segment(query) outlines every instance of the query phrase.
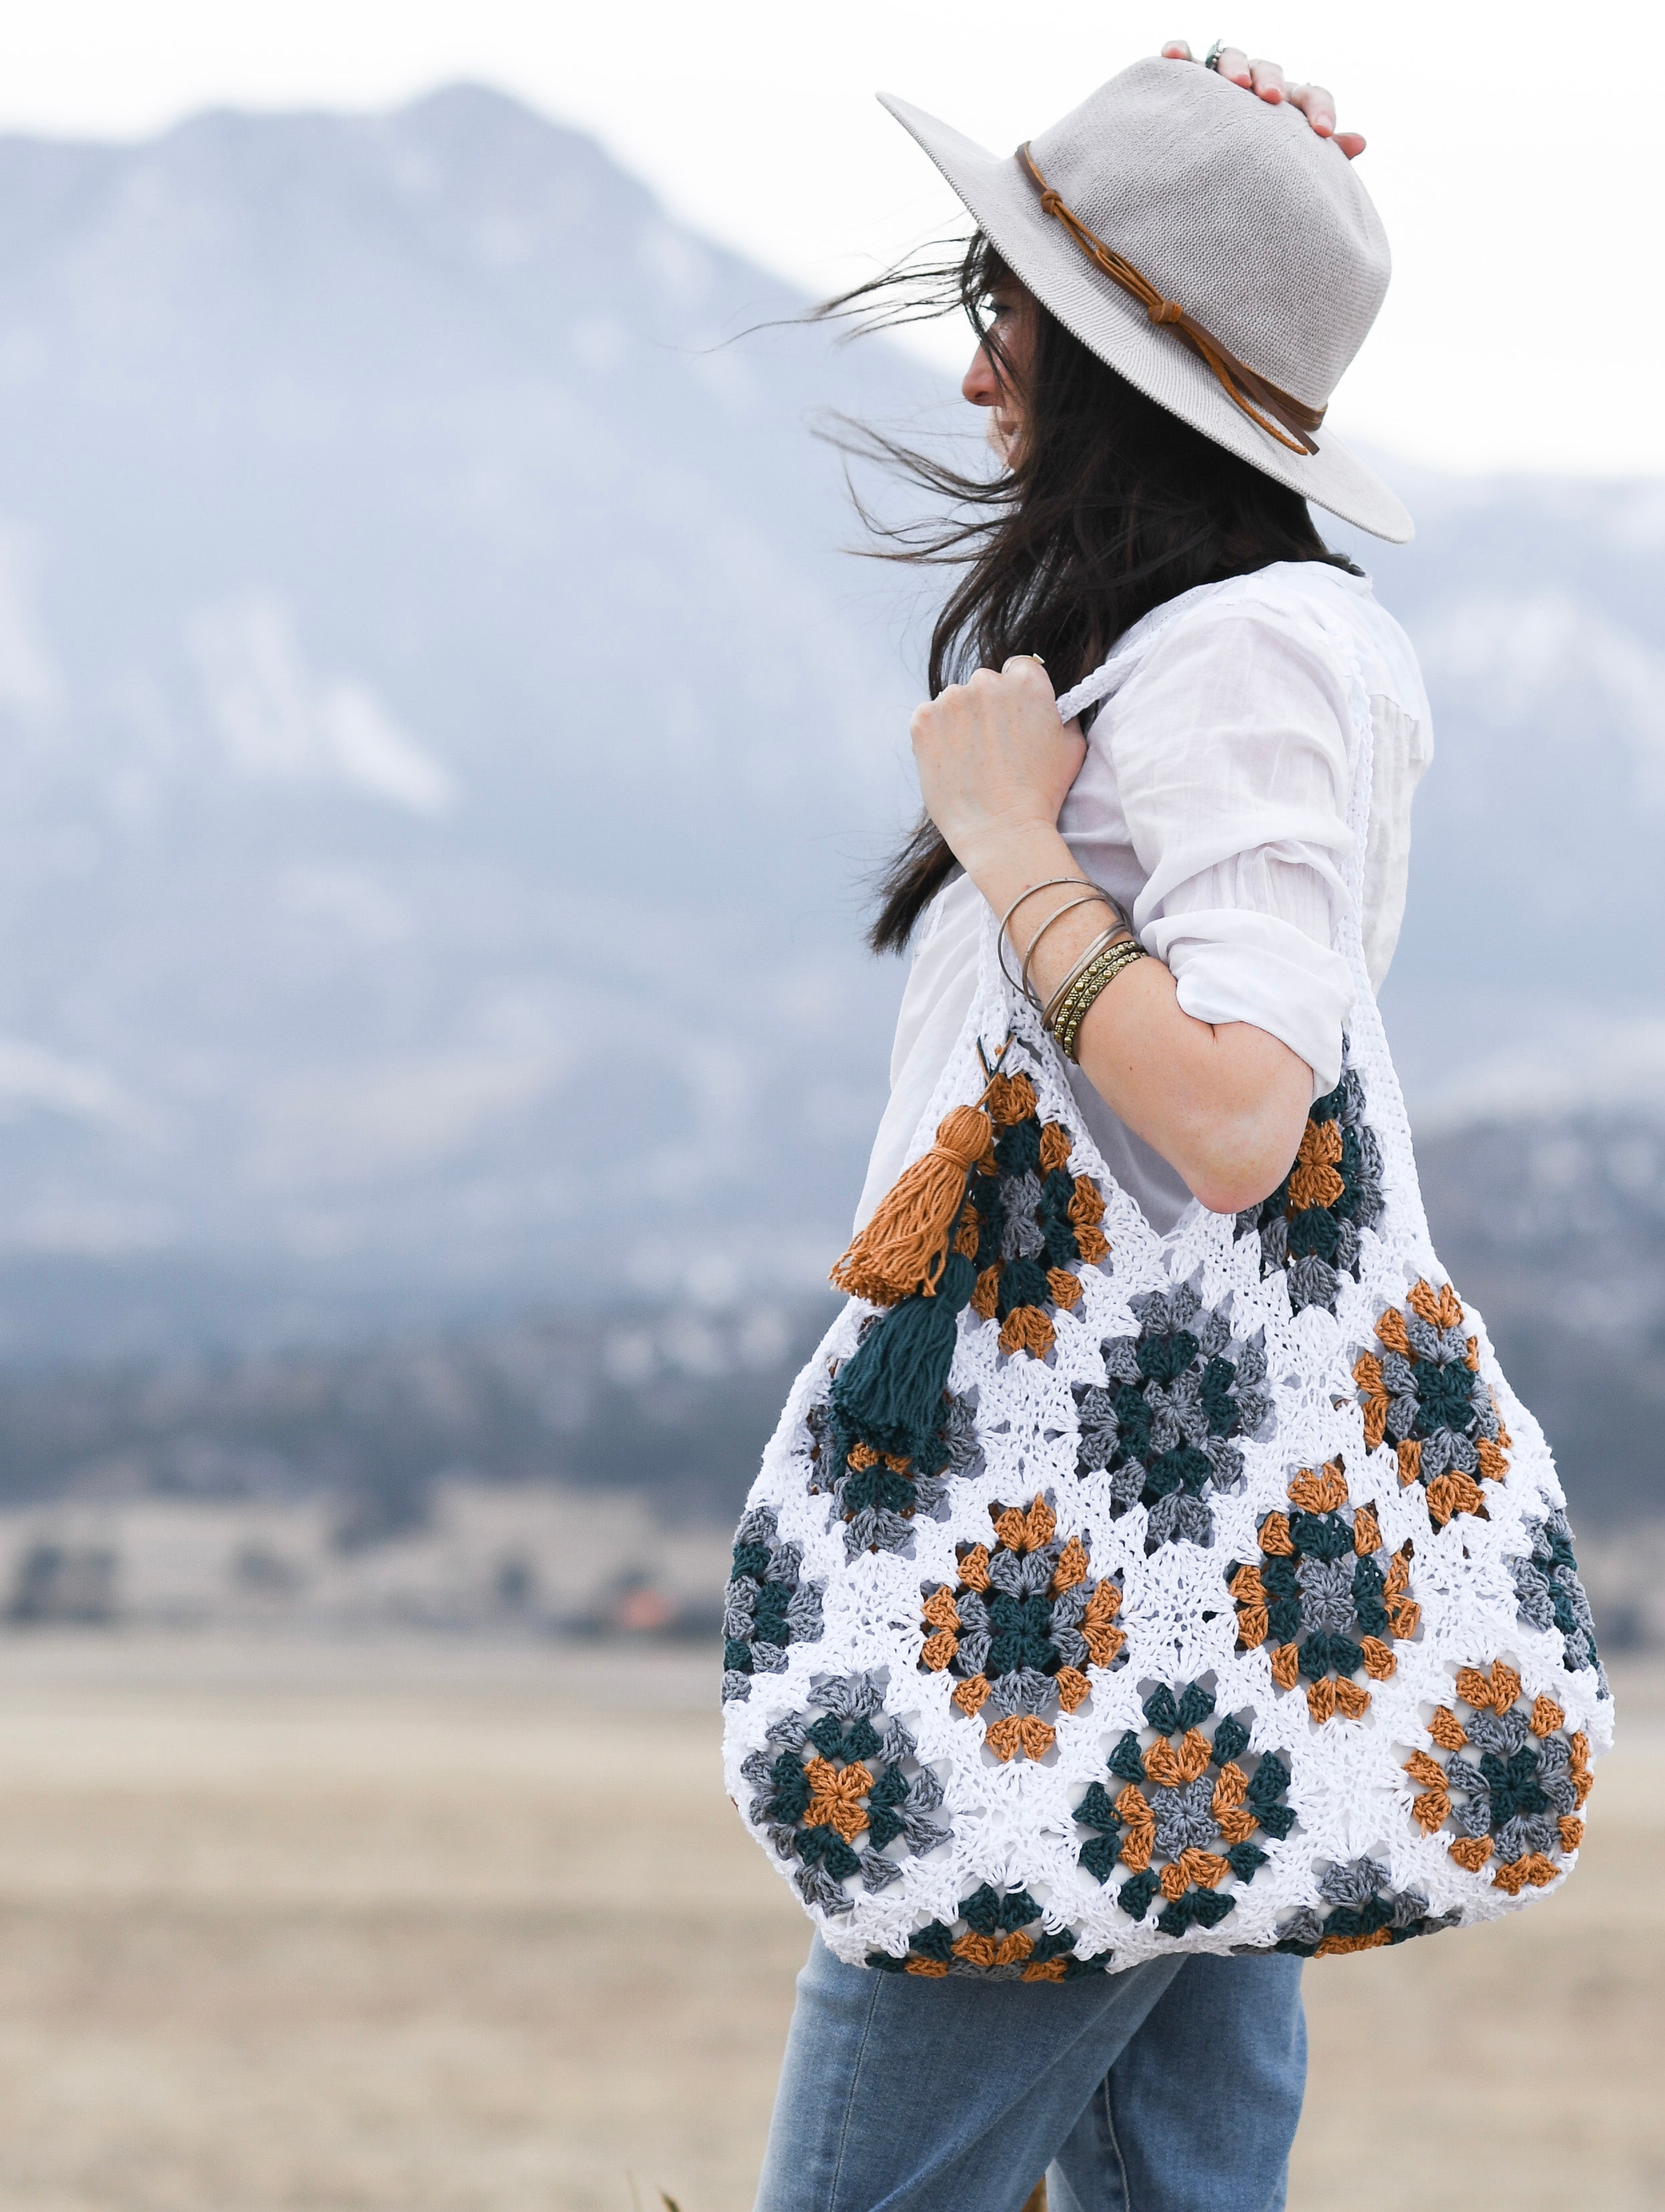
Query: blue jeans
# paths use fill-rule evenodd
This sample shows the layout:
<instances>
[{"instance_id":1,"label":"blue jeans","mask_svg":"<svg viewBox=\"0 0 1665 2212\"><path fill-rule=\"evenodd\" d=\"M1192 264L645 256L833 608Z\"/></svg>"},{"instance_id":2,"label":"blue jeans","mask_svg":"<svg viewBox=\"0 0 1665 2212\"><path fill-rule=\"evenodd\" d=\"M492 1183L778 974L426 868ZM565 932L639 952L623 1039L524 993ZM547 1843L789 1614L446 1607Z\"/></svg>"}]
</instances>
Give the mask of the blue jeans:
<instances>
[{"instance_id":1,"label":"blue jeans","mask_svg":"<svg viewBox=\"0 0 1665 2212\"><path fill-rule=\"evenodd\" d=\"M1044 2171L1052 2212L1280 2212L1305 2081L1305 2033L1297 1957L1182 1955L1064 1984L987 1983L882 1972L840 1963L817 1938L801 1975L756 2212L1018 2212Z\"/></svg>"}]
</instances>

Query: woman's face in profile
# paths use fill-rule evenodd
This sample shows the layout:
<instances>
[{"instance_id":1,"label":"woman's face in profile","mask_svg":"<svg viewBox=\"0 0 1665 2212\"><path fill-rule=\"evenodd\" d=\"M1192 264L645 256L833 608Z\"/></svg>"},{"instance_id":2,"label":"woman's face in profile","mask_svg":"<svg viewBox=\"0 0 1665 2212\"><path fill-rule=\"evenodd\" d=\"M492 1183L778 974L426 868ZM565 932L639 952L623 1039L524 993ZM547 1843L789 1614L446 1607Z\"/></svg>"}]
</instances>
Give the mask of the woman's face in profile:
<instances>
[{"instance_id":1,"label":"woman's face in profile","mask_svg":"<svg viewBox=\"0 0 1665 2212\"><path fill-rule=\"evenodd\" d=\"M988 410L986 434L989 447L1003 466L1012 465L1023 427L1022 389L1026 382L1034 342L1036 307L1032 294L1015 278L1006 275L996 283L989 297L987 332L962 380L962 395L969 404Z\"/></svg>"}]
</instances>

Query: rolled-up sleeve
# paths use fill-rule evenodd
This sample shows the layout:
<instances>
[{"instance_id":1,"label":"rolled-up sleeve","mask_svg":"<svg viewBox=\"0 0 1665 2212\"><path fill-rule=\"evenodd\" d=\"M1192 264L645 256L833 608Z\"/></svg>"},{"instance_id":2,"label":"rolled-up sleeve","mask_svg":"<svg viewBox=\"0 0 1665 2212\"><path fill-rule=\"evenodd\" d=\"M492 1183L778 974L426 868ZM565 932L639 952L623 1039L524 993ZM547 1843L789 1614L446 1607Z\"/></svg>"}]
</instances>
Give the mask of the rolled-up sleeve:
<instances>
[{"instance_id":1,"label":"rolled-up sleeve","mask_svg":"<svg viewBox=\"0 0 1665 2212\"><path fill-rule=\"evenodd\" d=\"M1200 1021L1249 1023L1278 1037L1312 1068L1315 1097L1333 1088L1340 1076L1342 1030L1354 988L1338 943L1349 898L1345 876L1350 843L1346 817L1351 775L1347 678L1333 644L1317 621L1249 600L1199 613L1156 643L1092 735L1108 746L1129 837L1147 878L1133 915L1142 940L1175 974L1180 1006Z\"/></svg>"}]
</instances>

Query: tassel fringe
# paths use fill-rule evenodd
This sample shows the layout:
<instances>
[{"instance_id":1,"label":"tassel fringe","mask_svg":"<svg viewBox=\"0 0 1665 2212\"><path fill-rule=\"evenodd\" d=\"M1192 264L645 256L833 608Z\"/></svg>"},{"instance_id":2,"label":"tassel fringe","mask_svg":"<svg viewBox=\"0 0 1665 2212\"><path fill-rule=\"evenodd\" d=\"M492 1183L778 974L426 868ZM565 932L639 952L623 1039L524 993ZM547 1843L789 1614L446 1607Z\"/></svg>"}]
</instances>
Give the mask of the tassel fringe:
<instances>
[{"instance_id":1,"label":"tassel fringe","mask_svg":"<svg viewBox=\"0 0 1665 2212\"><path fill-rule=\"evenodd\" d=\"M944 1395L957 1339L957 1315L969 1298L974 1278L973 1264L960 1255L950 1255L940 1276L940 1296L914 1296L900 1303L839 1369L832 1384L831 1399L842 1431L907 1458L915 1474L935 1473L946 1456L939 1439L944 1416Z\"/></svg>"},{"instance_id":2,"label":"tassel fringe","mask_svg":"<svg viewBox=\"0 0 1665 2212\"><path fill-rule=\"evenodd\" d=\"M906 1169L830 1273L837 1288L878 1306L892 1306L912 1294L934 1297L964 1199L967 1176L975 1166L993 1164L994 1127L988 1115L974 1107L955 1107L939 1126L935 1146Z\"/></svg>"}]
</instances>

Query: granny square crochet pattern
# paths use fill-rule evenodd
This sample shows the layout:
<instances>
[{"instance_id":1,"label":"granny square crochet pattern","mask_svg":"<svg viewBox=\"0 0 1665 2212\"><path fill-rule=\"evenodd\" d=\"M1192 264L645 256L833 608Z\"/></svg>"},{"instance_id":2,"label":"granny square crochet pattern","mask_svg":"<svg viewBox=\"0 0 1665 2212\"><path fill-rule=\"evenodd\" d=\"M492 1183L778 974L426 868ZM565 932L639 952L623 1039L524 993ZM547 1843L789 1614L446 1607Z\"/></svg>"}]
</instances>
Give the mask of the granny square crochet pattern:
<instances>
[{"instance_id":1,"label":"granny square crochet pattern","mask_svg":"<svg viewBox=\"0 0 1665 2212\"><path fill-rule=\"evenodd\" d=\"M1591 1788L1589 1737L1582 1729L1568 1734L1565 1710L1547 1694L1527 1699L1518 1672L1499 1659L1487 1669L1459 1669L1452 1703L1437 1708L1428 1723L1427 1746L1406 1762L1405 1771L1418 1790L1410 1811L1419 1829L1449 1839L1449 1856L1470 1874L1488 1870L1494 1886L1513 1897L1527 1886L1539 1889L1553 1884L1583 1838L1583 1809Z\"/></svg>"},{"instance_id":2,"label":"granny square crochet pattern","mask_svg":"<svg viewBox=\"0 0 1665 2212\"><path fill-rule=\"evenodd\" d=\"M1382 1352L1362 1352L1354 1363L1353 1376L1364 1411L1364 1442L1374 1449L1386 1437L1395 1447L1400 1482L1423 1484L1435 1522L1442 1525L1455 1514L1484 1515L1486 1510L1477 1479L1500 1482L1507 1474L1510 1438L1498 1413L1494 1390L1480 1374L1478 1338L1468 1333L1463 1307L1449 1283L1437 1290L1425 1279L1413 1285L1404 1306L1390 1306L1376 1322Z\"/></svg>"},{"instance_id":3,"label":"granny square crochet pattern","mask_svg":"<svg viewBox=\"0 0 1665 2212\"><path fill-rule=\"evenodd\" d=\"M741 1773L756 1791L750 1814L781 1860L795 1864L793 1876L805 1903L833 1914L850 1911L854 1899L842 1885L854 1876L867 1892L882 1890L903 1871L894 1845L917 1855L944 1842L947 1830L927 1817L942 1802L941 1787L933 1770L917 1765L914 1739L897 1720L875 1726L883 1717L882 1692L870 1677L856 1676L815 1685L813 1708L775 1720L766 1733L765 1748L744 1761Z\"/></svg>"},{"instance_id":4,"label":"granny square crochet pattern","mask_svg":"<svg viewBox=\"0 0 1665 2212\"><path fill-rule=\"evenodd\" d=\"M1224 1310L1203 1311L1194 1289L1183 1284L1170 1293L1151 1292L1128 1301L1139 1326L1138 1334L1108 1338L1100 1346L1108 1382L1073 1386L1080 1436L1076 1470L1084 1474L1103 1468L1111 1475L1110 1497L1118 1513L1140 1503L1147 1506L1146 1549L1178 1539L1204 1546L1212 1542L1213 1516L1207 1500L1218 1491L1237 1487L1243 1458L1233 1438L1260 1434L1268 1425L1272 1403L1263 1390L1266 1358L1260 1336L1246 1345L1235 1340Z\"/></svg>"},{"instance_id":5,"label":"granny square crochet pattern","mask_svg":"<svg viewBox=\"0 0 1665 2212\"><path fill-rule=\"evenodd\" d=\"M1259 1562L1227 1569L1228 1585L1237 1605L1241 1646L1269 1646L1273 1681L1281 1692L1291 1691L1304 1679L1310 1717L1321 1725L1338 1715L1361 1720L1371 1705L1368 1682L1386 1681L1396 1671L1395 1642L1417 1636L1421 1610L1409 1595L1411 1544L1388 1558L1374 1509L1367 1504L1346 1512L1347 1487L1342 1467L1335 1462L1317 1474L1302 1469L1289 1485L1291 1512L1272 1511L1259 1523Z\"/></svg>"},{"instance_id":6,"label":"granny square crochet pattern","mask_svg":"<svg viewBox=\"0 0 1665 2212\"><path fill-rule=\"evenodd\" d=\"M1055 1516L1047 1500L1037 1495L1027 1512L991 1504L994 1542L960 1547L957 1584L925 1584L921 1613L926 1634L919 1663L925 1671L949 1670L957 1679L951 1702L967 1715L983 1717L987 1745L1002 1762L1020 1755L1040 1759L1053 1747L1056 1733L1045 1715L1077 1711L1091 1694L1086 1668L1114 1668L1127 1640L1115 1621L1122 1595L1116 1582L1091 1578L1087 1544L1080 1535L1057 1540Z\"/></svg>"},{"instance_id":7,"label":"granny square crochet pattern","mask_svg":"<svg viewBox=\"0 0 1665 2212\"><path fill-rule=\"evenodd\" d=\"M994 1140L992 1170L973 1170L956 1244L956 1251L972 1258L977 1273L970 1299L974 1312L1000 1323L1000 1350L1044 1356L1053 1346L1057 1310L1073 1310L1082 1295L1074 1269L1081 1262L1097 1263L1108 1249L1100 1228L1104 1200L1091 1177L1070 1173L1072 1139L1061 1123L1040 1118L1033 1082L1020 1073L994 1079L988 1111L998 1133Z\"/></svg>"},{"instance_id":8,"label":"granny square crochet pattern","mask_svg":"<svg viewBox=\"0 0 1665 2212\"><path fill-rule=\"evenodd\" d=\"M1382 1163L1377 1139L1365 1116L1364 1085L1352 1063L1348 1040L1343 1039L1343 1072L1337 1087L1313 1105L1291 1173L1265 1201L1236 1217L1237 1231L1257 1234L1265 1272L1286 1267L1291 1310L1316 1304L1334 1313L1341 1273L1358 1277L1362 1231L1377 1226L1383 1210Z\"/></svg>"},{"instance_id":9,"label":"granny square crochet pattern","mask_svg":"<svg viewBox=\"0 0 1665 2212\"><path fill-rule=\"evenodd\" d=\"M1529 1520L1524 1524L1534 1538L1530 1554L1510 1561L1519 1603L1519 1620L1541 1631L1553 1627L1561 1637L1565 1663L1570 1670L1592 1668L1605 1687L1605 1678L1596 1649L1595 1626L1589 1601L1578 1577L1571 1532L1565 1513L1556 1509L1540 1523Z\"/></svg>"},{"instance_id":10,"label":"granny square crochet pattern","mask_svg":"<svg viewBox=\"0 0 1665 2212\"><path fill-rule=\"evenodd\" d=\"M841 1429L827 1401L812 1407L808 1419L815 1487L828 1486L842 1522L847 1557L871 1548L904 1552L911 1542L911 1524L916 1513L939 1514L955 1477L981 1474L984 1462L976 1434L974 1399L942 1394L935 1434L915 1461L906 1455L884 1451ZM836 1379L838 1363L834 1362L829 1372Z\"/></svg>"},{"instance_id":11,"label":"granny square crochet pattern","mask_svg":"<svg viewBox=\"0 0 1665 2212\"><path fill-rule=\"evenodd\" d=\"M1189 1950L1340 1956L1494 1917L1551 1895L1576 1863L1613 1713L1556 1471L1540 1428L1501 1373L1481 1317L1449 1280L1428 1237L1407 1120L1358 934L1372 746L1366 672L1337 631L1337 684L1350 718L1352 904L1340 929L1353 988L1340 1082L1313 1106L1291 1173L1264 1203L1233 1218L1192 1206L1161 1234L1115 1181L1082 1121L1069 1068L1002 975L989 915L974 997L902 1175L834 1271L848 1300L796 1382L747 1503L726 1604L723 1683L726 1782L750 1829L840 1959L883 1972L1060 1982Z\"/></svg>"},{"instance_id":12,"label":"granny square crochet pattern","mask_svg":"<svg viewBox=\"0 0 1665 2212\"><path fill-rule=\"evenodd\" d=\"M936 1919L914 1935L902 1957L876 1951L866 1963L881 1970L930 1977L972 1975L982 1979L1059 1982L1109 1970L1106 1958L1090 1960L1073 1955L1073 1936L1067 1931L1046 1931L1040 1905L1025 1888L1002 1893L987 1882L960 1903L951 1923Z\"/></svg>"},{"instance_id":13,"label":"granny square crochet pattern","mask_svg":"<svg viewBox=\"0 0 1665 2212\"><path fill-rule=\"evenodd\" d=\"M745 1514L738 1531L724 1611L725 1651L722 1695L724 1700L749 1696L753 1674L783 1671L788 1645L817 1641L822 1633L821 1600L824 1584L800 1583L801 1547L780 1541L775 1514L761 1505Z\"/></svg>"},{"instance_id":14,"label":"granny square crochet pattern","mask_svg":"<svg viewBox=\"0 0 1665 2212\"><path fill-rule=\"evenodd\" d=\"M1249 1884L1268 1857L1256 1838L1287 1837L1296 1817L1284 1800L1291 1778L1288 1766L1273 1753L1240 1765L1250 1741L1250 1728L1233 1715L1205 1733L1201 1725L1214 1711L1215 1698L1202 1684L1193 1682L1176 1698L1171 1687L1159 1684L1143 1702L1147 1735L1124 1731L1107 1764L1123 1786L1113 1802L1104 1784L1094 1782L1074 1812L1075 1821L1098 1832L1080 1851L1080 1863L1097 1881L1106 1881L1118 1862L1128 1870L1114 1893L1118 1908L1141 1921L1158 1899L1164 1899L1154 1923L1162 1935L1177 1938L1194 1924L1217 1928L1236 1907L1237 1886Z\"/></svg>"},{"instance_id":15,"label":"granny square crochet pattern","mask_svg":"<svg viewBox=\"0 0 1665 2212\"><path fill-rule=\"evenodd\" d=\"M1426 1895L1418 1890L1394 1891L1388 1869L1365 1856L1349 1863L1339 1862L1324 1868L1318 1882L1320 1905L1303 1906L1285 1922L1276 1951L1305 1957L1336 1955L1394 1944L1459 1924L1462 1914L1455 1908L1438 1917L1430 1914Z\"/></svg>"}]
</instances>

